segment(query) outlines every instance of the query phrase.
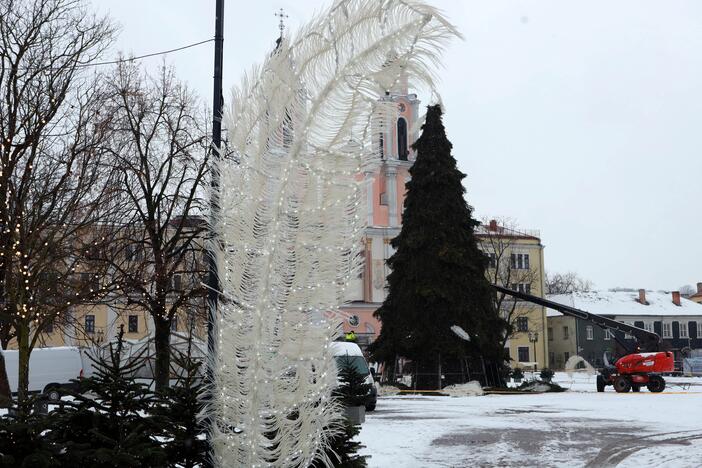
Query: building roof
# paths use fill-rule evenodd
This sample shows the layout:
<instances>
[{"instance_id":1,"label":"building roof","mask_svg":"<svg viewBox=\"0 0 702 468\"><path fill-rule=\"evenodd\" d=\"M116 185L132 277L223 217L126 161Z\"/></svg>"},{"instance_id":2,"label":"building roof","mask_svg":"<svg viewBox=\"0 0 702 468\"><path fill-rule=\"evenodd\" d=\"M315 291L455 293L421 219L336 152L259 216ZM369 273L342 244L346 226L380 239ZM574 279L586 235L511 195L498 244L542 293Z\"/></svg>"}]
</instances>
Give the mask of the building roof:
<instances>
[{"instance_id":1,"label":"building roof","mask_svg":"<svg viewBox=\"0 0 702 468\"><path fill-rule=\"evenodd\" d=\"M521 238L527 239L540 240L540 231L531 229L518 230L500 225L494 220L489 220L491 221L487 224L482 223L475 228L475 234L479 237L486 237L493 236L498 237Z\"/></svg>"},{"instance_id":2,"label":"building roof","mask_svg":"<svg viewBox=\"0 0 702 468\"><path fill-rule=\"evenodd\" d=\"M638 301L639 295L638 291L628 290L579 292L569 294L547 295L548 299L556 302L599 315L618 316L702 316L702 305L684 298L680 299L680 306L673 303L671 293L659 291L645 291L647 305L642 304ZM550 317L563 315L548 308L546 315Z\"/></svg>"}]
</instances>

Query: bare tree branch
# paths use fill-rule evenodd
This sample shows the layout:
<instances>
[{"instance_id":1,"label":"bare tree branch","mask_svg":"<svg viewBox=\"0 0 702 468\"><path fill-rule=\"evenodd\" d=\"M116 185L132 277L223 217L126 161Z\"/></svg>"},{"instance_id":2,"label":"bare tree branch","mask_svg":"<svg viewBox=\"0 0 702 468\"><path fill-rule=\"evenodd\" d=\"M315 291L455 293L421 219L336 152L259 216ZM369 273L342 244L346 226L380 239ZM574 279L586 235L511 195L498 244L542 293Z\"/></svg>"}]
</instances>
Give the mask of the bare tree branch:
<instances>
[{"instance_id":1,"label":"bare tree branch","mask_svg":"<svg viewBox=\"0 0 702 468\"><path fill-rule=\"evenodd\" d=\"M156 384L158 389L168 385L170 353L168 348L171 323L180 311L202 310L202 299L207 293L203 285L206 269L203 254L203 239L206 229L206 206L203 199L203 189L208 167L208 142L205 130L205 113L198 113L197 101L183 84L177 81L172 70L164 66L158 76L149 76L133 65L120 64L111 80L111 96L106 105L113 118L114 132L111 143L113 167L120 175L122 196L128 205L122 220L112 233L115 249L109 258L114 277L123 291L116 305L125 309L137 307L148 312L154 320L156 355Z\"/></svg>"},{"instance_id":2,"label":"bare tree branch","mask_svg":"<svg viewBox=\"0 0 702 468\"><path fill-rule=\"evenodd\" d=\"M109 138L110 116L99 111L106 94L99 77L86 71L81 65L98 59L111 43L115 30L108 20L90 15L79 0L7 0L0 3L0 230L0 283L3 295L0 311L0 340L5 347L12 337L17 339L19 351L19 400L26 398L29 355L48 327L58 324L76 302L99 301L108 289L98 284L105 274L89 254L104 241L91 234L91 227L103 222L114 207L115 180L110 166L105 163L109 154L102 143Z\"/></svg>"}]
</instances>

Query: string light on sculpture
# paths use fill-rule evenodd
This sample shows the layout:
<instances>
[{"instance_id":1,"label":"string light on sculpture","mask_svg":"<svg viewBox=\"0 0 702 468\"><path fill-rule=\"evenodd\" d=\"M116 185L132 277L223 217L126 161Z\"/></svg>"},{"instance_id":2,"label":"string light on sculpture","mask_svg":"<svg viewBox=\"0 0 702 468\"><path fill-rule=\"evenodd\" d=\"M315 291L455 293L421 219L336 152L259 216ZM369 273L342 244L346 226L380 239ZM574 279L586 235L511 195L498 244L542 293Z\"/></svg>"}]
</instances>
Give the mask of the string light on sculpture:
<instances>
[{"instance_id":1,"label":"string light on sculpture","mask_svg":"<svg viewBox=\"0 0 702 468\"><path fill-rule=\"evenodd\" d=\"M345 292L345 284L357 273L361 257L348 254L361 249L365 202L359 174L372 170L377 161L377 152L364 150L364 143L350 148L346 143L367 136L376 111L373 94L398 81L401 70L416 71L419 78L432 76L427 66L438 56L443 40L455 35L455 30L434 10L419 2L341 0L300 32L292 43L282 37L275 51L234 92L234 106L228 116L229 140L238 164L223 161L218 168L224 189L220 194L221 217L213 227L221 244L216 245L222 292L229 300L220 302L217 321L218 351L212 385L217 396L210 404L215 461L220 466L267 466L274 460L276 466L308 466L314 457L322 457L327 439L323 434L338 423L339 414L329 395L336 380L329 344L337 324L324 316L328 310L334 318ZM269 434L277 434L276 444L265 443ZM397 66L386 66L389 55L396 57ZM355 47L347 47L350 37Z\"/></svg>"}]
</instances>

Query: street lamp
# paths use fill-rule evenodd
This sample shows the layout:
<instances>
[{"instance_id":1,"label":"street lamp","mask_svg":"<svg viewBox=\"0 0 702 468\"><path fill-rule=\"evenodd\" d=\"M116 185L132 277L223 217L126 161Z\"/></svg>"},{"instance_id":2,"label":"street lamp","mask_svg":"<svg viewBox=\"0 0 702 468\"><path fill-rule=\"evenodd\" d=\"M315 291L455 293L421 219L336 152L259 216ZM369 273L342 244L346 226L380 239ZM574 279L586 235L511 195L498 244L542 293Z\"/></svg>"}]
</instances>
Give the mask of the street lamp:
<instances>
[{"instance_id":1,"label":"street lamp","mask_svg":"<svg viewBox=\"0 0 702 468\"><path fill-rule=\"evenodd\" d=\"M537 371L538 363L536 356L536 343L538 340L538 332L536 331L529 331L528 334L529 342L533 343L534 355L534 372L536 372Z\"/></svg>"}]
</instances>

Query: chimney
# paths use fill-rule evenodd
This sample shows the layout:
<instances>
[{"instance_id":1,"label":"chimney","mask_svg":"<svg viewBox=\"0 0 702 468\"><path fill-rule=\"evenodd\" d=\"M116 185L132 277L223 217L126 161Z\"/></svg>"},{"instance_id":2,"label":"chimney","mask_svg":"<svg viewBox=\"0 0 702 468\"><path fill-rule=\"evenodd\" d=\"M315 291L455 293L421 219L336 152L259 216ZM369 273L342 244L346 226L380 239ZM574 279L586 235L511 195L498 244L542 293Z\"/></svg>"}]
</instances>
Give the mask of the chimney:
<instances>
[{"instance_id":1,"label":"chimney","mask_svg":"<svg viewBox=\"0 0 702 468\"><path fill-rule=\"evenodd\" d=\"M643 305L648 305L647 301L646 300L646 293L645 289L640 289L638 290L639 296L638 302Z\"/></svg>"},{"instance_id":2,"label":"chimney","mask_svg":"<svg viewBox=\"0 0 702 468\"><path fill-rule=\"evenodd\" d=\"M672 294L672 301L675 305L680 306L681 306L681 299L680 292L678 291L673 291Z\"/></svg>"},{"instance_id":3,"label":"chimney","mask_svg":"<svg viewBox=\"0 0 702 468\"><path fill-rule=\"evenodd\" d=\"M497 221L493 219L494 220L490 220L489 225L489 231L497 232Z\"/></svg>"},{"instance_id":4,"label":"chimney","mask_svg":"<svg viewBox=\"0 0 702 468\"><path fill-rule=\"evenodd\" d=\"M698 282L697 285L697 294L702 294L702 282Z\"/></svg>"}]
</instances>

